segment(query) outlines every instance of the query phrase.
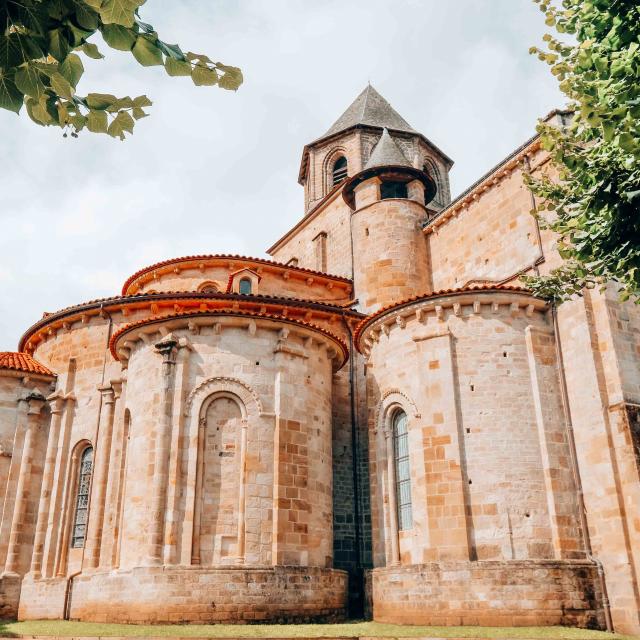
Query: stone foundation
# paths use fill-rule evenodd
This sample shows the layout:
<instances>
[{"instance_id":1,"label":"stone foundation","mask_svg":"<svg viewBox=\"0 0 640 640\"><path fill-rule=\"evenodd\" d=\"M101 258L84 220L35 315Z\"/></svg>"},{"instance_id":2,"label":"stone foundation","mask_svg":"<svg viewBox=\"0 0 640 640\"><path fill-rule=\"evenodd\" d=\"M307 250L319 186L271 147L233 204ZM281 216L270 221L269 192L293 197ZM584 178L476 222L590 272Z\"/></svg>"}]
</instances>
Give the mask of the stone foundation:
<instances>
[{"instance_id":1,"label":"stone foundation","mask_svg":"<svg viewBox=\"0 0 640 640\"><path fill-rule=\"evenodd\" d=\"M565 625L601 629L605 627L596 567L590 563L582 561L540 561L488 561L474 562L454 561L373 569L367 575L373 602L373 619L378 622L407 624L446 625L517 626Z\"/></svg>"},{"instance_id":2,"label":"stone foundation","mask_svg":"<svg viewBox=\"0 0 640 640\"><path fill-rule=\"evenodd\" d=\"M347 603L347 573L340 570L309 567L177 568L143 567L124 572L83 574L73 579L69 597L69 618L73 620L116 623L178 623L333 622L345 619ZM25 594L19 612L19 619L63 618L66 579L25 582Z\"/></svg>"},{"instance_id":3,"label":"stone foundation","mask_svg":"<svg viewBox=\"0 0 640 640\"><path fill-rule=\"evenodd\" d=\"M22 576L2 575L0 578L0 620L12 620L17 618L18 606L20 598Z\"/></svg>"}]
</instances>

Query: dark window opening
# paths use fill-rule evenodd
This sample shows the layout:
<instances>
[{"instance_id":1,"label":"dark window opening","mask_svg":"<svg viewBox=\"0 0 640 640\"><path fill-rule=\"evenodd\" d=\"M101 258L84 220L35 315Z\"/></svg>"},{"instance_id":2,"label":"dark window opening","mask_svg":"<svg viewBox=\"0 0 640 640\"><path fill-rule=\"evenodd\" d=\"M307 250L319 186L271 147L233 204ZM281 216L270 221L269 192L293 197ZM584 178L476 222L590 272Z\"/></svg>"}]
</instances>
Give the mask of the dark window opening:
<instances>
[{"instance_id":1,"label":"dark window opening","mask_svg":"<svg viewBox=\"0 0 640 640\"><path fill-rule=\"evenodd\" d=\"M239 287L239 293L242 294L251 294L252 290L252 284L250 279L248 278L244 278L240 280Z\"/></svg>"},{"instance_id":2,"label":"dark window opening","mask_svg":"<svg viewBox=\"0 0 640 640\"><path fill-rule=\"evenodd\" d=\"M332 174L333 186L337 185L347 177L347 160L343 155L337 159L333 166Z\"/></svg>"},{"instance_id":3,"label":"dark window opening","mask_svg":"<svg viewBox=\"0 0 640 640\"><path fill-rule=\"evenodd\" d=\"M380 195L381 199L399 198L408 199L407 183L401 182L389 181L387 182L383 182L380 186Z\"/></svg>"}]
</instances>

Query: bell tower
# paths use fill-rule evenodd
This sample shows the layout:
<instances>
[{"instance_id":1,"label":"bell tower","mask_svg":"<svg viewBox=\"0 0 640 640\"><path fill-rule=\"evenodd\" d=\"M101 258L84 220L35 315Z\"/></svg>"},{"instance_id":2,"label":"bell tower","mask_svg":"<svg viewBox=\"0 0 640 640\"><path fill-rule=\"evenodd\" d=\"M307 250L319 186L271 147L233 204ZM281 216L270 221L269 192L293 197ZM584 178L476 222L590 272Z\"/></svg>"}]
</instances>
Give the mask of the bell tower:
<instances>
[{"instance_id":1,"label":"bell tower","mask_svg":"<svg viewBox=\"0 0 640 640\"><path fill-rule=\"evenodd\" d=\"M453 163L448 157L407 122L372 85L368 84L347 109L322 136L304 147L298 180L305 190L305 214L309 213L313 208L331 193L347 178L360 172L368 162L384 128L388 130L406 158L416 167L431 175L436 186L436 193L431 206L436 212L450 201L448 173Z\"/></svg>"}]
</instances>

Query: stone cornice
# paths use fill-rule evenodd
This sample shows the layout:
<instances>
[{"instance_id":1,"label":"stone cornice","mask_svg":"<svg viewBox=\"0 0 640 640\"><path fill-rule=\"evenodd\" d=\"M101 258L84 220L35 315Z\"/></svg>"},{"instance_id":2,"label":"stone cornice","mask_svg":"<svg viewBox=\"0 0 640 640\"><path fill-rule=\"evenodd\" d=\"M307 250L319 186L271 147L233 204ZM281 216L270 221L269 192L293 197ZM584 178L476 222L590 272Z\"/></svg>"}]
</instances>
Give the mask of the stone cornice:
<instances>
[{"instance_id":1,"label":"stone cornice","mask_svg":"<svg viewBox=\"0 0 640 640\"><path fill-rule=\"evenodd\" d=\"M513 316L523 314L528 316L535 312L544 312L549 307L545 301L534 296L526 290L514 288L477 288L457 291L449 291L417 297L380 311L361 322L355 333L355 343L358 351L368 356L373 344L379 340L381 335L389 335L391 331L405 329L408 323L414 321L422 323L430 316L434 316L441 320L451 313L456 316L480 314L483 306L490 309L491 313L506 312ZM417 335L413 339L420 340L446 335L446 325L443 329L427 335Z\"/></svg>"},{"instance_id":2,"label":"stone cornice","mask_svg":"<svg viewBox=\"0 0 640 640\"><path fill-rule=\"evenodd\" d=\"M61 331L69 331L75 323L86 324L105 311L110 314L121 312L123 316L138 310L146 310L150 316L157 316L162 309L174 312L186 309L194 309L204 310L225 307L233 307L267 311L289 309L288 313L295 315L302 315L307 321L312 318L336 322L340 317L347 316L355 321L364 316L351 309L332 304L301 299L254 295L250 296L240 294L183 292L169 292L163 293L123 296L89 302L49 314L25 332L20 341L20 350L33 351L38 344Z\"/></svg>"},{"instance_id":3,"label":"stone cornice","mask_svg":"<svg viewBox=\"0 0 640 640\"><path fill-rule=\"evenodd\" d=\"M281 316L228 309L199 311L149 318L125 326L114 333L109 342L109 348L115 360L126 360L134 344L138 341L150 343L159 332L163 336L178 329L186 329L193 334L197 335L203 327L212 326L216 333L220 333L224 327L230 324L245 328L250 336L254 335L258 326L283 331L283 325L287 326L286 333L296 333L306 339L314 340L325 345L336 357L330 356L334 361L334 370L340 369L349 358L347 343L338 336L323 328L310 323Z\"/></svg>"}]
</instances>

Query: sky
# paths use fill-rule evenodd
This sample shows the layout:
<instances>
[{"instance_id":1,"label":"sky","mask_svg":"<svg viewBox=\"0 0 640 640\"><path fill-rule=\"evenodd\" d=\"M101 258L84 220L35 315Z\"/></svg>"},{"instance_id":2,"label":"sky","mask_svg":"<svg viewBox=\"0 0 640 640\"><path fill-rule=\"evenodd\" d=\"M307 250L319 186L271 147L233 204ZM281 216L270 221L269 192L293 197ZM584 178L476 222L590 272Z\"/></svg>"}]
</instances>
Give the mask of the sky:
<instances>
[{"instance_id":1,"label":"sky","mask_svg":"<svg viewBox=\"0 0 640 640\"><path fill-rule=\"evenodd\" d=\"M83 132L78 139L64 138L60 129L37 127L26 115L0 111L0 135L5 155L0 174L0 350L15 350L21 334L44 313L82 302L119 293L125 278L142 267L167 258L205 253L234 253L258 257L303 216L303 189L296 183L302 147L323 133L370 82L414 128L424 134L456 162L450 174L454 197L533 134L537 119L565 102L547 66L527 52L545 33L544 16L530 0L150 0L141 9L142 20L152 23L163 40L228 64L241 67L246 81L236 93L192 85L189 78L169 78L161 67L141 68L129 54L109 49L95 37L106 59L84 61L86 71L77 93L98 92L137 96L144 93L152 99L151 116L138 122L134 135L125 141Z\"/></svg>"}]
</instances>

